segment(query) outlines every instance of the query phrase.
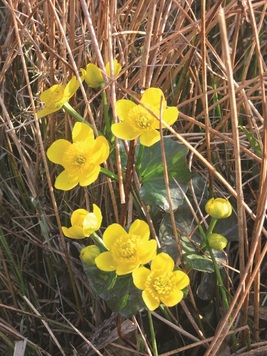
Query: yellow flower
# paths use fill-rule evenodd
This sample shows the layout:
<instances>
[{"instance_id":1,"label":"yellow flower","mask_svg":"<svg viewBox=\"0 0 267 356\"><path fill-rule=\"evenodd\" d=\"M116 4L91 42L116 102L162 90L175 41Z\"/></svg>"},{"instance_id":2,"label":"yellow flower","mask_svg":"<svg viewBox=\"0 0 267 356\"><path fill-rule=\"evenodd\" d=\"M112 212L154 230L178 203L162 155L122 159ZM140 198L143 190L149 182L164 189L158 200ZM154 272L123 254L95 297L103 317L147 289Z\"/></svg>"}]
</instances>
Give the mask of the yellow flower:
<instances>
[{"instance_id":1,"label":"yellow flower","mask_svg":"<svg viewBox=\"0 0 267 356\"><path fill-rule=\"evenodd\" d=\"M82 68L81 67L82 76L89 87L93 88L97 88L101 86L104 82L104 80L103 75L101 71L95 64L91 63L86 65L86 70ZM113 60L113 73L115 78L118 75L121 70L121 66L118 62L117 60ZM105 67L105 70L109 78L111 74L110 63L108 62Z\"/></svg>"},{"instance_id":2,"label":"yellow flower","mask_svg":"<svg viewBox=\"0 0 267 356\"><path fill-rule=\"evenodd\" d=\"M130 140L134 139L140 136L140 143L145 146L151 146L155 143L160 140L160 132L159 134L160 123L157 118L162 118L168 125L172 125L178 118L178 109L175 107L167 107L163 92L157 88L149 88L143 93L141 100L142 105L136 104L130 100L125 99L119 100L115 103L116 112L121 122L113 124L111 128L112 131L115 136L121 139ZM149 109L154 115L150 114Z\"/></svg>"},{"instance_id":3,"label":"yellow flower","mask_svg":"<svg viewBox=\"0 0 267 356\"><path fill-rule=\"evenodd\" d=\"M205 209L206 211L210 216L215 218L218 219L226 218L230 216L232 212L232 207L229 201L223 198L213 198L209 199L205 206Z\"/></svg>"},{"instance_id":4,"label":"yellow flower","mask_svg":"<svg viewBox=\"0 0 267 356\"><path fill-rule=\"evenodd\" d=\"M59 84L54 85L50 88L41 93L40 98L45 104L45 108L37 112L37 117L42 117L55 112L59 110L66 102L68 102L71 97L72 97L79 87L79 83L77 78L73 77L67 84L66 86Z\"/></svg>"},{"instance_id":5,"label":"yellow flower","mask_svg":"<svg viewBox=\"0 0 267 356\"><path fill-rule=\"evenodd\" d=\"M95 265L95 259L100 253L100 249L95 245L89 245L91 246L84 247L80 252L80 257L82 261L83 262L88 265Z\"/></svg>"},{"instance_id":6,"label":"yellow flower","mask_svg":"<svg viewBox=\"0 0 267 356\"><path fill-rule=\"evenodd\" d=\"M82 186L86 186L94 182L98 177L100 170L100 164L106 160L109 154L109 145L105 137L99 135L95 140L94 137L93 130L85 123L76 122L72 132L72 137L73 143L70 142L64 139L60 139L56 141L48 148L47 153L48 159L54 163L62 165L64 169L55 180L55 187L58 189L67 191L73 188L78 184Z\"/></svg>"},{"instance_id":7,"label":"yellow flower","mask_svg":"<svg viewBox=\"0 0 267 356\"><path fill-rule=\"evenodd\" d=\"M108 251L101 253L95 260L96 265L100 270L107 271L116 271L117 275L125 275L132 272L134 270L141 264L147 263L156 256L157 245L155 240L149 240L150 233L148 224L141 220L135 220L130 227L128 234L121 225L115 223L109 226L103 234L103 239Z\"/></svg>"},{"instance_id":8,"label":"yellow flower","mask_svg":"<svg viewBox=\"0 0 267 356\"><path fill-rule=\"evenodd\" d=\"M100 228L102 221L102 216L101 211L97 205L93 204L93 212L89 212L84 209L78 209L74 211L71 216L71 227L69 228L62 226L62 230L65 236L70 238L77 239L82 239L89 236Z\"/></svg>"},{"instance_id":9,"label":"yellow flower","mask_svg":"<svg viewBox=\"0 0 267 356\"><path fill-rule=\"evenodd\" d=\"M189 277L183 272L179 270L173 271L174 267L174 261L167 253L160 253L151 261L151 269L142 266L133 271L132 275L135 286L143 291L142 293L142 297L149 310L154 310L159 306L161 302L167 306L172 307L181 301L183 297L183 293L182 290L189 285Z\"/></svg>"}]
</instances>

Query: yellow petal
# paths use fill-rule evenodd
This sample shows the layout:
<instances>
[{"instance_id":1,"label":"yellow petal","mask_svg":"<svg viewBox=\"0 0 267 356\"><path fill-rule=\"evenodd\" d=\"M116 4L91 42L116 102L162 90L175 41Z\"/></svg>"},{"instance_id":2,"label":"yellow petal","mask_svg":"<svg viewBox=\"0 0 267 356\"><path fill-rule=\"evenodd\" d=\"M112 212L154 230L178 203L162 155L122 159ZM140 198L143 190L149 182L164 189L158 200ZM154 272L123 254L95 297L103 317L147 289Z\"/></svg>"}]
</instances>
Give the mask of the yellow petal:
<instances>
[{"instance_id":1,"label":"yellow petal","mask_svg":"<svg viewBox=\"0 0 267 356\"><path fill-rule=\"evenodd\" d=\"M41 118L48 115L53 113L57 111L61 108L63 104L59 106L52 106L39 110L37 113L38 118Z\"/></svg>"},{"instance_id":2,"label":"yellow petal","mask_svg":"<svg viewBox=\"0 0 267 356\"><path fill-rule=\"evenodd\" d=\"M91 184L96 181L99 175L100 171L100 167L101 166L97 165L93 167L92 167L90 171L88 172L83 172L83 173L78 179L81 186L87 186Z\"/></svg>"},{"instance_id":3,"label":"yellow petal","mask_svg":"<svg viewBox=\"0 0 267 356\"><path fill-rule=\"evenodd\" d=\"M80 225L78 226L82 227L83 221L86 216L88 213L88 211L84 209L77 209L72 213L71 218L71 225Z\"/></svg>"},{"instance_id":4,"label":"yellow petal","mask_svg":"<svg viewBox=\"0 0 267 356\"><path fill-rule=\"evenodd\" d=\"M109 154L109 145L107 139L103 136L99 136L95 139L94 144L92 147L93 154L91 158L92 158L93 162L100 164L102 163L108 158Z\"/></svg>"},{"instance_id":5,"label":"yellow petal","mask_svg":"<svg viewBox=\"0 0 267 356\"><path fill-rule=\"evenodd\" d=\"M151 272L148 268L142 266L134 270L132 274L133 280L134 285L139 289L143 290L145 289L145 285L148 277Z\"/></svg>"},{"instance_id":6,"label":"yellow petal","mask_svg":"<svg viewBox=\"0 0 267 356\"><path fill-rule=\"evenodd\" d=\"M62 139L58 139L60 140L56 140L48 149L47 152L47 156L50 161L57 164L61 164L62 166L63 158L64 154L71 144L69 141Z\"/></svg>"},{"instance_id":7,"label":"yellow petal","mask_svg":"<svg viewBox=\"0 0 267 356\"><path fill-rule=\"evenodd\" d=\"M181 291L172 291L172 292L160 296L162 303L169 307L171 307L177 304L182 300L183 296L183 292Z\"/></svg>"},{"instance_id":8,"label":"yellow petal","mask_svg":"<svg viewBox=\"0 0 267 356\"><path fill-rule=\"evenodd\" d=\"M181 290L188 286L190 282L189 277L183 272L179 270L173 272L173 277L172 277L175 284L175 288Z\"/></svg>"},{"instance_id":9,"label":"yellow petal","mask_svg":"<svg viewBox=\"0 0 267 356\"><path fill-rule=\"evenodd\" d=\"M154 294L152 295L149 291L145 290L142 293L142 297L148 309L152 311L159 307L160 303L160 301L159 297Z\"/></svg>"},{"instance_id":10,"label":"yellow petal","mask_svg":"<svg viewBox=\"0 0 267 356\"><path fill-rule=\"evenodd\" d=\"M71 98L78 89L80 85L79 86L79 82L76 76L74 76L67 84L64 91L64 97L67 98L67 101Z\"/></svg>"},{"instance_id":11,"label":"yellow petal","mask_svg":"<svg viewBox=\"0 0 267 356\"><path fill-rule=\"evenodd\" d=\"M80 122L76 122L73 128L72 133L72 139L74 143L80 141L92 141L94 138L94 133L90 126L88 124Z\"/></svg>"},{"instance_id":12,"label":"yellow petal","mask_svg":"<svg viewBox=\"0 0 267 356\"><path fill-rule=\"evenodd\" d=\"M113 74L115 78L119 73L120 72L122 67L120 63L119 64L117 60L113 60ZM105 67L106 72L109 77L111 76L111 72L110 63L108 62Z\"/></svg>"},{"instance_id":13,"label":"yellow petal","mask_svg":"<svg viewBox=\"0 0 267 356\"><path fill-rule=\"evenodd\" d=\"M129 125L125 122L121 122L119 123L114 124L111 126L111 130L114 135L115 136L121 139L126 140L131 140L136 138L140 135L140 131L135 130Z\"/></svg>"},{"instance_id":14,"label":"yellow petal","mask_svg":"<svg viewBox=\"0 0 267 356\"><path fill-rule=\"evenodd\" d=\"M102 214L100 208L95 204L93 204L93 213L94 213L96 217L98 222L98 226L97 231L100 227L102 222Z\"/></svg>"},{"instance_id":15,"label":"yellow petal","mask_svg":"<svg viewBox=\"0 0 267 356\"><path fill-rule=\"evenodd\" d=\"M140 136L140 143L145 146L149 147L151 146L160 140L160 133L156 130L150 130L152 131L147 131L143 132Z\"/></svg>"},{"instance_id":16,"label":"yellow petal","mask_svg":"<svg viewBox=\"0 0 267 356\"><path fill-rule=\"evenodd\" d=\"M155 272L155 271L160 274L164 272L173 271L174 266L174 262L173 260L168 254L164 253L160 253L152 260L151 265L151 271Z\"/></svg>"},{"instance_id":17,"label":"yellow petal","mask_svg":"<svg viewBox=\"0 0 267 356\"><path fill-rule=\"evenodd\" d=\"M122 226L118 224L115 223L108 226L103 235L103 239L106 246L109 249L113 246L114 242L121 236L126 234L126 232Z\"/></svg>"},{"instance_id":18,"label":"yellow petal","mask_svg":"<svg viewBox=\"0 0 267 356\"><path fill-rule=\"evenodd\" d=\"M74 238L74 237L69 230L69 228L62 226L62 231L65 236L70 238Z\"/></svg>"},{"instance_id":19,"label":"yellow petal","mask_svg":"<svg viewBox=\"0 0 267 356\"><path fill-rule=\"evenodd\" d=\"M161 89L157 88L150 88L146 90L145 91L142 96L141 101L144 105L147 103L159 109L160 109L161 106L163 110L164 109L166 108L166 101L164 97L164 95ZM161 103L162 101L162 105Z\"/></svg>"},{"instance_id":20,"label":"yellow petal","mask_svg":"<svg viewBox=\"0 0 267 356\"><path fill-rule=\"evenodd\" d=\"M69 234L72 236L68 236L75 239L83 239L89 236L90 235L85 234L83 228L79 226L72 226L67 230L69 230Z\"/></svg>"},{"instance_id":21,"label":"yellow petal","mask_svg":"<svg viewBox=\"0 0 267 356\"><path fill-rule=\"evenodd\" d=\"M156 240L151 240L147 242L146 241L143 245L142 243L142 249L143 250L139 251L139 263L141 264L145 264L149 262L155 258L156 257L157 249L157 245Z\"/></svg>"},{"instance_id":22,"label":"yellow petal","mask_svg":"<svg viewBox=\"0 0 267 356\"><path fill-rule=\"evenodd\" d=\"M63 85L59 84L56 84L54 85L40 94L40 100L44 102L47 106L51 105L62 99L64 96L64 91L65 87Z\"/></svg>"},{"instance_id":23,"label":"yellow petal","mask_svg":"<svg viewBox=\"0 0 267 356\"><path fill-rule=\"evenodd\" d=\"M108 251L106 252L104 252L97 256L95 260L96 266L101 270L109 272L111 271L115 271L116 269L116 264L114 260L113 259L112 254Z\"/></svg>"},{"instance_id":24,"label":"yellow petal","mask_svg":"<svg viewBox=\"0 0 267 356\"><path fill-rule=\"evenodd\" d=\"M69 174L65 169L64 171L60 173L55 182L55 188L61 190L67 191L70 190L76 186L79 182L78 177L69 175Z\"/></svg>"},{"instance_id":25,"label":"yellow petal","mask_svg":"<svg viewBox=\"0 0 267 356\"><path fill-rule=\"evenodd\" d=\"M134 234L139 236L142 237L143 240L148 240L150 235L150 230L148 225L145 221L137 219L131 224L129 231L130 234Z\"/></svg>"},{"instance_id":26,"label":"yellow petal","mask_svg":"<svg viewBox=\"0 0 267 356\"><path fill-rule=\"evenodd\" d=\"M86 66L86 68L85 75L83 71L82 71L84 78L85 81L89 87L94 88L98 88L104 81L103 76L100 70L95 64L91 63Z\"/></svg>"},{"instance_id":27,"label":"yellow petal","mask_svg":"<svg viewBox=\"0 0 267 356\"><path fill-rule=\"evenodd\" d=\"M116 274L119 275L125 275L133 272L139 265L140 264L134 263L122 263L124 264L119 264L116 269Z\"/></svg>"},{"instance_id":28,"label":"yellow petal","mask_svg":"<svg viewBox=\"0 0 267 356\"><path fill-rule=\"evenodd\" d=\"M163 113L163 120L169 125L171 125L177 120L178 116L178 109L175 107L168 107Z\"/></svg>"},{"instance_id":29,"label":"yellow petal","mask_svg":"<svg viewBox=\"0 0 267 356\"><path fill-rule=\"evenodd\" d=\"M121 99L121 100L116 101L115 106L115 110L117 115L121 121L126 120L128 116L129 111L137 105L133 102L129 100L125 99Z\"/></svg>"}]
</instances>

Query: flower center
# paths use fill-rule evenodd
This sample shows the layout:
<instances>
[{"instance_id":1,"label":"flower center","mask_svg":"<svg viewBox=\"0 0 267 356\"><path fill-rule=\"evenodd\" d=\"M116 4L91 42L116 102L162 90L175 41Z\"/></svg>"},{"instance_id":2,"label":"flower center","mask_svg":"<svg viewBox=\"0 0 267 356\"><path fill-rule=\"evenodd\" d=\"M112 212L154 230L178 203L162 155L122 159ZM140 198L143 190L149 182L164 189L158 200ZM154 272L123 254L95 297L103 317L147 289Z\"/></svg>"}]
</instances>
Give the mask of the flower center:
<instances>
[{"instance_id":1,"label":"flower center","mask_svg":"<svg viewBox=\"0 0 267 356\"><path fill-rule=\"evenodd\" d=\"M156 272L151 272L147 279L146 284L146 289L150 292L152 296L156 297L158 295L167 295L171 292L173 288L172 277L172 273L170 272L166 272L158 276Z\"/></svg>"},{"instance_id":2,"label":"flower center","mask_svg":"<svg viewBox=\"0 0 267 356\"><path fill-rule=\"evenodd\" d=\"M78 174L82 174L83 172L87 171L90 166L91 161L90 160L90 151L87 144L84 142L76 142L71 145L65 153L64 157L63 158L63 167L67 170L74 175Z\"/></svg>"},{"instance_id":3,"label":"flower center","mask_svg":"<svg viewBox=\"0 0 267 356\"><path fill-rule=\"evenodd\" d=\"M141 131L148 131L154 128L155 124L155 121L157 124L157 121L145 108L140 105L137 105L129 112L128 117L129 123L135 130L138 129Z\"/></svg>"},{"instance_id":4,"label":"flower center","mask_svg":"<svg viewBox=\"0 0 267 356\"><path fill-rule=\"evenodd\" d=\"M139 237L135 235L132 235L126 234L121 236L120 236L114 244L111 251L115 260L118 260L122 262L120 263L127 262L134 262L137 258L138 243Z\"/></svg>"}]
</instances>

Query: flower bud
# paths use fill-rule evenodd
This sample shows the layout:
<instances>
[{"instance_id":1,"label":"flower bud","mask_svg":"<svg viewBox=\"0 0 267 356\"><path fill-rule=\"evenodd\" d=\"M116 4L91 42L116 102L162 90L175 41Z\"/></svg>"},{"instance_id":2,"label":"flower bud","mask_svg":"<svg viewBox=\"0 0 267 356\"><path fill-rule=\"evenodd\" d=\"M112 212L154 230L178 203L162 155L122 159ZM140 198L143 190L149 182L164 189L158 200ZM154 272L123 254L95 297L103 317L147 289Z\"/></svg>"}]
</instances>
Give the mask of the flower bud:
<instances>
[{"instance_id":1,"label":"flower bud","mask_svg":"<svg viewBox=\"0 0 267 356\"><path fill-rule=\"evenodd\" d=\"M205 209L208 214L212 217L213 217L217 219L221 219L226 218L230 216L232 212L232 207L229 201L223 198L212 198L210 199L209 199L205 206Z\"/></svg>"},{"instance_id":2,"label":"flower bud","mask_svg":"<svg viewBox=\"0 0 267 356\"><path fill-rule=\"evenodd\" d=\"M82 261L83 262L88 265L95 265L95 259L100 253L100 252L99 248L95 245L91 245L86 247L82 249L81 249L80 253L80 257Z\"/></svg>"},{"instance_id":3,"label":"flower bud","mask_svg":"<svg viewBox=\"0 0 267 356\"><path fill-rule=\"evenodd\" d=\"M221 235L216 233L213 233L208 236L208 242L210 247L215 250L223 250L227 245L228 241L225 237Z\"/></svg>"}]
</instances>

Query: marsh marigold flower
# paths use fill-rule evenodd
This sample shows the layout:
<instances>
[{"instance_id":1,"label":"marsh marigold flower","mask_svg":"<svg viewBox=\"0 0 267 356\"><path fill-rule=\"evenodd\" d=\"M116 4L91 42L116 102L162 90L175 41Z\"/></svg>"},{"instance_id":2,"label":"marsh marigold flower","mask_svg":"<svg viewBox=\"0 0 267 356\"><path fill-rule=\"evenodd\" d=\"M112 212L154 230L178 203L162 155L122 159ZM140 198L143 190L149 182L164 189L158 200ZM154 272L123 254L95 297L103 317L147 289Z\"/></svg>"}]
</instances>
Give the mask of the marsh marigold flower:
<instances>
[{"instance_id":1,"label":"marsh marigold flower","mask_svg":"<svg viewBox=\"0 0 267 356\"><path fill-rule=\"evenodd\" d=\"M140 136L140 143L145 146L151 146L155 143L160 140L160 131L159 133L160 123L159 118L165 121L168 125L172 125L178 118L178 109L175 107L167 107L163 92L157 88L148 88L143 94L141 100L142 105L140 104L136 104L130 100L125 99L119 100L115 103L115 108L117 115L121 121L112 125L111 130L116 137L126 140L131 140Z\"/></svg>"},{"instance_id":2,"label":"marsh marigold flower","mask_svg":"<svg viewBox=\"0 0 267 356\"><path fill-rule=\"evenodd\" d=\"M205 206L205 209L208 214L212 217L213 217L217 219L221 219L226 218L230 216L232 212L232 207L229 201L223 198L212 198L210 199L209 199Z\"/></svg>"},{"instance_id":3,"label":"marsh marigold flower","mask_svg":"<svg viewBox=\"0 0 267 356\"><path fill-rule=\"evenodd\" d=\"M181 301L183 297L183 293L182 290L189 285L189 277L183 272L179 270L174 270L174 261L167 253L160 253L151 261L151 269L142 266L134 270L132 274L134 283L137 288L143 290L142 297L146 305L149 310L154 310L159 306L161 302L167 306L172 307Z\"/></svg>"},{"instance_id":4,"label":"marsh marigold flower","mask_svg":"<svg viewBox=\"0 0 267 356\"><path fill-rule=\"evenodd\" d=\"M103 235L103 240L108 251L101 253L95 260L96 265L100 270L107 271L116 271L117 275L126 275L136 269L139 265L147 263L156 256L157 245L155 240L149 240L150 233L148 224L146 222L136 219L131 225L128 232L120 225L115 223L108 226Z\"/></svg>"},{"instance_id":5,"label":"marsh marigold flower","mask_svg":"<svg viewBox=\"0 0 267 356\"><path fill-rule=\"evenodd\" d=\"M70 238L77 239L82 239L89 236L99 229L101 225L102 221L102 216L101 211L97 205L93 204L93 212L89 212L84 209L78 209L73 212L70 219L71 223L71 227L68 228L63 226L62 230L65 236Z\"/></svg>"},{"instance_id":6,"label":"marsh marigold flower","mask_svg":"<svg viewBox=\"0 0 267 356\"><path fill-rule=\"evenodd\" d=\"M95 140L93 131L87 124L78 122L76 122L72 131L72 137L73 143L63 139L56 140L48 149L47 154L49 160L56 164L60 164L64 169L55 180L55 188L67 191L73 188L78 184L82 186L86 186L94 182L98 177L100 170L100 164L106 160L109 154L109 145L105 137L99 135Z\"/></svg>"},{"instance_id":7,"label":"marsh marigold flower","mask_svg":"<svg viewBox=\"0 0 267 356\"><path fill-rule=\"evenodd\" d=\"M79 83L77 78L73 77L66 85L56 84L51 87L43 92L41 93L40 97L41 101L45 103L45 108L37 112L37 117L42 117L55 112L59 110L65 103L69 101L69 100L75 93L79 87Z\"/></svg>"},{"instance_id":8,"label":"marsh marigold flower","mask_svg":"<svg viewBox=\"0 0 267 356\"><path fill-rule=\"evenodd\" d=\"M90 63L86 65L86 70L82 68L80 69L82 73L82 76L89 87L94 88L99 88L104 82L104 80L103 75L101 71L95 64L91 63ZM121 66L118 62L117 60L113 60L113 73L115 78L118 75L121 70ZM105 71L110 78L111 72L110 63L108 62L105 67Z\"/></svg>"},{"instance_id":9,"label":"marsh marigold flower","mask_svg":"<svg viewBox=\"0 0 267 356\"><path fill-rule=\"evenodd\" d=\"M91 246L87 246L81 249L80 254L81 261L88 265L95 265L95 259L100 253L100 249L95 245L89 245Z\"/></svg>"}]
</instances>

